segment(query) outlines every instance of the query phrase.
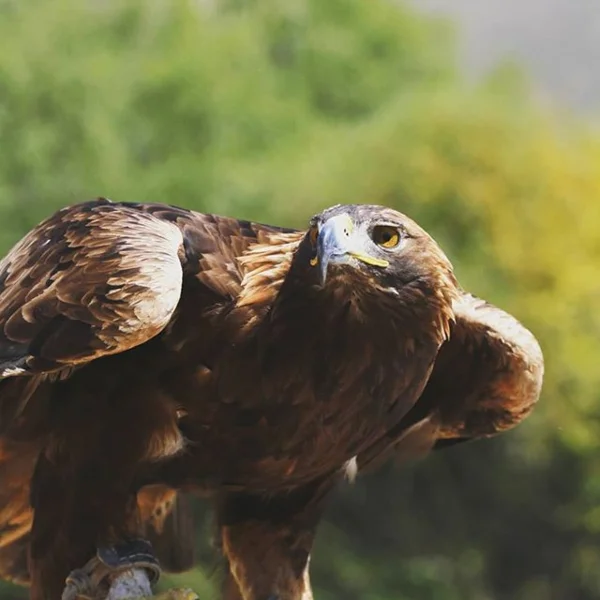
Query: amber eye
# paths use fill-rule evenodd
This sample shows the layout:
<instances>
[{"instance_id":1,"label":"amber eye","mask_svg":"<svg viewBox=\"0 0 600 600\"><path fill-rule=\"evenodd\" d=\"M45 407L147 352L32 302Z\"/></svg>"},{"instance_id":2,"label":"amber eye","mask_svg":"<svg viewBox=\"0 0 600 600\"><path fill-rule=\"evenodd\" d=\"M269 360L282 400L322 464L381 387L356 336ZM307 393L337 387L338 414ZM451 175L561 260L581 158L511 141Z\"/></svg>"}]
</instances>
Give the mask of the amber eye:
<instances>
[{"instance_id":1,"label":"amber eye","mask_svg":"<svg viewBox=\"0 0 600 600\"><path fill-rule=\"evenodd\" d=\"M390 249L396 247L400 241L400 233L398 229L392 226L377 226L372 229L371 237L376 244L382 247Z\"/></svg>"},{"instance_id":2,"label":"amber eye","mask_svg":"<svg viewBox=\"0 0 600 600\"><path fill-rule=\"evenodd\" d=\"M316 246L319 232L317 227L315 226L310 229L309 234L309 238L310 242L313 247Z\"/></svg>"}]
</instances>

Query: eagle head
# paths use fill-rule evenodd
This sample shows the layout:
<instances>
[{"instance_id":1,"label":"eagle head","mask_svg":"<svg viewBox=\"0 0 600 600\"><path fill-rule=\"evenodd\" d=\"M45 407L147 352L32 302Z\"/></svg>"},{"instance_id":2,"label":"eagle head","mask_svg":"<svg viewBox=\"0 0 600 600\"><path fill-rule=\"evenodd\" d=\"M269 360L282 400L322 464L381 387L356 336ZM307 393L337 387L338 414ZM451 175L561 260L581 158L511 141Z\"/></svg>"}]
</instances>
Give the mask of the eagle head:
<instances>
[{"instance_id":1,"label":"eagle head","mask_svg":"<svg viewBox=\"0 0 600 600\"><path fill-rule=\"evenodd\" d=\"M252 307L254 317L247 320L250 325L258 322L267 313L272 324L283 315L305 315L308 310L326 311L333 319L337 308L364 323L379 318L388 322L401 320L403 329L419 328L420 324L432 325L446 339L453 316L452 303L460 294L451 263L434 240L410 218L390 208L367 204L353 205L335 205L312 217L307 231L302 234L274 234L268 243L257 244L248 251L240 261L244 269L243 290L236 305L241 308Z\"/></svg>"},{"instance_id":2,"label":"eagle head","mask_svg":"<svg viewBox=\"0 0 600 600\"><path fill-rule=\"evenodd\" d=\"M361 288L388 292L396 295L410 288L425 294L428 289L431 293L455 290L456 284L450 262L435 241L411 219L387 206L362 205L339 205L329 208L313 217L303 243L303 251L295 258L304 262L313 272L312 277L320 287L347 285L359 293Z\"/></svg>"}]
</instances>

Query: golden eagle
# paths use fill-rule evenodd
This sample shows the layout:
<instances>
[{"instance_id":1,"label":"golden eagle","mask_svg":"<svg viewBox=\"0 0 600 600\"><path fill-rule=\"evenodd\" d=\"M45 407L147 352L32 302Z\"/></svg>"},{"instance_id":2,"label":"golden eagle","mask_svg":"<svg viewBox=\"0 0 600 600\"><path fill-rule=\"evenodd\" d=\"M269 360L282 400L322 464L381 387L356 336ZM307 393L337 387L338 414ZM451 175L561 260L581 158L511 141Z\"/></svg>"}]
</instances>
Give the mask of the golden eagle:
<instances>
[{"instance_id":1,"label":"golden eagle","mask_svg":"<svg viewBox=\"0 0 600 600\"><path fill-rule=\"evenodd\" d=\"M307 570L312 543L326 497L338 481L393 456L413 457L430 449L507 430L527 416L539 397L543 375L543 356L534 336L510 315L464 292L457 283L450 262L432 238L411 219L387 207L339 204L313 217L307 231L284 229L157 204L131 204L100 199L62 209L29 232L0 263L0 575L31 584L32 599L145 595L158 568L157 554L167 568L188 568L190 527L179 505L181 489L213 498L222 548L230 573L225 594L229 600L306 600L312 597Z\"/></svg>"}]
</instances>

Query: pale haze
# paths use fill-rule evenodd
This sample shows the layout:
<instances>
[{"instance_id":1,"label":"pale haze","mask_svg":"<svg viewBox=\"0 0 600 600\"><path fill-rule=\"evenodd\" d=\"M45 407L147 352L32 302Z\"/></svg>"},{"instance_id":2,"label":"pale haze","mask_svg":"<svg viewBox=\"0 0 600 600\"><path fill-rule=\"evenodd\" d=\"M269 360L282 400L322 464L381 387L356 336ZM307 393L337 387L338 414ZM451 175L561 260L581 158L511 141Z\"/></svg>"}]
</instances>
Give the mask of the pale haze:
<instances>
[{"instance_id":1,"label":"pale haze","mask_svg":"<svg viewBox=\"0 0 600 600\"><path fill-rule=\"evenodd\" d=\"M529 72L540 91L549 95L555 102L581 111L597 113L600 106L600 0L412 0L412 4L430 13L449 15L458 25L462 63L470 73L477 75L485 71L503 58L517 59Z\"/></svg>"}]
</instances>

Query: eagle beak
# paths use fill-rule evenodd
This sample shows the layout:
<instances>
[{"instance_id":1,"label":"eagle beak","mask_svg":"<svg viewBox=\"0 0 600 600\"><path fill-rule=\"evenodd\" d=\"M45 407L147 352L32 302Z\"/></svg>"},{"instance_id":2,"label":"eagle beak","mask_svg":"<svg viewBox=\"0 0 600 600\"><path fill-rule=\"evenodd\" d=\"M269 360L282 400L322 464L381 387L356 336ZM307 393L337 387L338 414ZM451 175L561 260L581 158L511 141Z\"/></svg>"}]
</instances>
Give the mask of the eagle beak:
<instances>
[{"instance_id":1,"label":"eagle beak","mask_svg":"<svg viewBox=\"0 0 600 600\"><path fill-rule=\"evenodd\" d=\"M317 253L315 258L311 263L314 267L318 265L321 285L325 285L329 263L339 264L348 262L349 257L355 258L366 264L382 267L388 267L388 261L373 257L366 253L363 242L357 234L352 220L346 213L329 218L320 228L317 241Z\"/></svg>"}]
</instances>

